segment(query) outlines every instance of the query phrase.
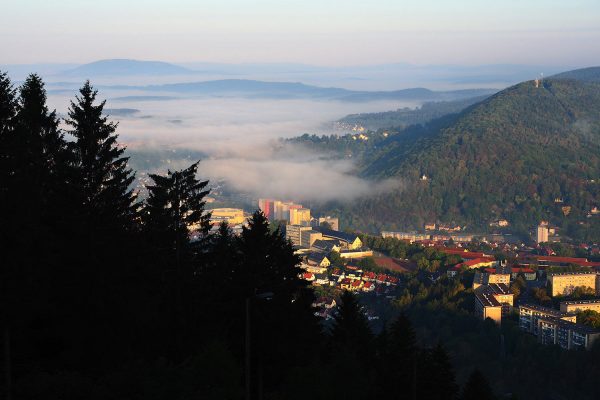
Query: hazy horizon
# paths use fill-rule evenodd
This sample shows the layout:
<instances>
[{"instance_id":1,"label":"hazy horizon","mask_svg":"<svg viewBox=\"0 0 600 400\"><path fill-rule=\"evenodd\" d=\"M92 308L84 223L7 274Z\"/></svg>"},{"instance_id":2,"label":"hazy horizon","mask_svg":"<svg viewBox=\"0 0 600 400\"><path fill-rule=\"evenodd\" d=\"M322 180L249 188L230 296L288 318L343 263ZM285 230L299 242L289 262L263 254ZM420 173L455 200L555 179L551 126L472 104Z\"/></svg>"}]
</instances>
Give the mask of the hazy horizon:
<instances>
[{"instance_id":1,"label":"hazy horizon","mask_svg":"<svg viewBox=\"0 0 600 400\"><path fill-rule=\"evenodd\" d=\"M134 0L124 3L114 0L99 2L64 0L58 1L25 0L6 4L0 17L0 51L2 64L24 64L46 62L83 63L99 59L128 58L174 62L277 63L300 63L331 66L397 63L478 65L485 64L600 65L600 53L596 52L600 38L600 3L593 0L572 0L568 2L556 0L511 0L493 3L473 0L402 2L383 0L366 3L355 0L344 2L307 0L279 2L268 0L249 2L238 0L196 2L189 0L162 1Z\"/></svg>"}]
</instances>

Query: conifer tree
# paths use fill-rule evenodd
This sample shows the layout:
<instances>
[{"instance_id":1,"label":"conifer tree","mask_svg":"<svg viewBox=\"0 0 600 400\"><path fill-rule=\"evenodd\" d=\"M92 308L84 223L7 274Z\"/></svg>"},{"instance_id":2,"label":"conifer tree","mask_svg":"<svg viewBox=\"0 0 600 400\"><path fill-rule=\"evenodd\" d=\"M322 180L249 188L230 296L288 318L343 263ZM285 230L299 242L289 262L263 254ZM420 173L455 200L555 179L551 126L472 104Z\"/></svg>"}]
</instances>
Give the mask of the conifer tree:
<instances>
[{"instance_id":1,"label":"conifer tree","mask_svg":"<svg viewBox=\"0 0 600 400\"><path fill-rule=\"evenodd\" d=\"M19 349L28 345L23 342L23 335L10 333L22 332L30 322L46 314L41 310L47 306L50 288L47 284L52 275L48 272L59 258L54 254L57 242L52 229L57 220L56 212L61 206L59 194L64 187L60 173L65 155L66 144L59 129L55 111L50 112L46 104L46 92L42 80L36 75L29 75L20 88L18 100L6 75L2 74L0 80L0 220L2 235L1 239L4 246L2 268L3 293L2 312L5 325L5 345ZM31 237L44 239L32 241Z\"/></svg>"},{"instance_id":2,"label":"conifer tree","mask_svg":"<svg viewBox=\"0 0 600 400\"><path fill-rule=\"evenodd\" d=\"M10 80L10 79L6 73L0 71L0 138L4 137L12 127L13 120L16 114L16 108L17 104L16 99L16 93ZM2 146L2 156L4 156L4 152L6 149Z\"/></svg>"},{"instance_id":3,"label":"conifer tree","mask_svg":"<svg viewBox=\"0 0 600 400\"><path fill-rule=\"evenodd\" d=\"M190 346L194 346L193 337L198 333L201 306L199 302L200 292L197 277L200 247L208 234L210 214L204 210L208 181L198 181L197 176L198 161L189 167L179 171L168 171L166 176L151 174L153 185L147 186L149 194L142 211L143 229L149 245L149 252L152 258L149 263L154 264L155 271L166 278L164 301L168 315L163 317L169 322L170 332L168 337L170 357L177 361L182 360Z\"/></svg>"},{"instance_id":4,"label":"conifer tree","mask_svg":"<svg viewBox=\"0 0 600 400\"><path fill-rule=\"evenodd\" d=\"M9 151L13 128L14 119L16 114L16 94L11 82L6 73L0 72L0 227L0 240L3 245L8 245L11 240L11 231L9 222L12 218L9 206L9 179L11 179L11 155ZM15 265L11 257L6 257L3 265L0 269L0 289L1 293L0 304L0 318L3 328L2 334L3 346L3 385L5 389L5 397L10 399L12 379L11 368L12 363L10 354L11 344L11 330L13 322L15 303L14 289L18 290L14 279Z\"/></svg>"},{"instance_id":5,"label":"conifer tree","mask_svg":"<svg viewBox=\"0 0 600 400\"><path fill-rule=\"evenodd\" d=\"M196 178L198 162L185 169L173 172L168 171L166 176L151 174L150 177L153 181L153 185L146 186L149 192L143 210L143 216L144 228L153 244L159 251L165 262L170 263L174 270L182 269L176 273L184 273L183 270L189 266L189 262L195 257L198 245L206 236L210 227L210 213L204 212L205 196L209 193L207 189L208 181L200 181ZM190 236L195 236L194 241Z\"/></svg>"},{"instance_id":6,"label":"conifer tree","mask_svg":"<svg viewBox=\"0 0 600 400\"><path fill-rule=\"evenodd\" d=\"M489 383L483 374L479 370L475 369L471 374L468 379L464 386L462 396L462 400L494 400L496 399Z\"/></svg>"},{"instance_id":7,"label":"conifer tree","mask_svg":"<svg viewBox=\"0 0 600 400\"><path fill-rule=\"evenodd\" d=\"M358 301L354 295L348 291L344 291L340 298L340 303L338 307L338 311L334 318L334 322L331 332L332 340L334 344L341 345L348 348L368 348L370 342L372 338L372 333L367 320Z\"/></svg>"},{"instance_id":8,"label":"conifer tree","mask_svg":"<svg viewBox=\"0 0 600 400\"><path fill-rule=\"evenodd\" d=\"M96 102L97 93L88 80L80 90L76 100L71 102L66 123L73 128L68 132L76 139L70 144L73 157L73 176L72 195L77 198L78 208L77 217L87 230L84 234L87 238L89 252L98 257L102 243L113 243L126 232L132 229L136 212L135 197L131 188L135 176L128 166L128 157L124 156L125 148L118 145L116 132L117 124L108 121L103 114L106 101Z\"/></svg>"},{"instance_id":9,"label":"conifer tree","mask_svg":"<svg viewBox=\"0 0 600 400\"><path fill-rule=\"evenodd\" d=\"M416 378L417 354L418 350L415 332L410 321L406 315L402 313L390 326L387 333L387 346L381 353L381 357L380 374L383 378L381 388L386 392L384 395L394 397L398 397L411 394L413 398L416 388Z\"/></svg>"},{"instance_id":10,"label":"conifer tree","mask_svg":"<svg viewBox=\"0 0 600 400\"><path fill-rule=\"evenodd\" d=\"M439 399L445 399L452 400L457 398L458 394L458 386L456 385L454 372L448 355L444 347L439 343L433 349L426 351L421 362L419 378L421 384L418 393L419 397L427 398L432 400Z\"/></svg>"},{"instance_id":11,"label":"conifer tree","mask_svg":"<svg viewBox=\"0 0 600 400\"><path fill-rule=\"evenodd\" d=\"M248 226L243 228L242 232L235 244L237 260L231 272L231 286L225 288L231 298L234 315L239 315L241 321L245 321L244 304L249 300L251 308L253 345L255 349L252 362L264 370L263 374L265 389L276 387L281 381L289 368L307 363L315 354L316 349L314 344L320 341L320 328L312 306L314 294L305 281L300 278L299 257L295 254L291 243L285 239L278 228L272 231L264 214L257 210L248 221ZM242 343L238 333L243 331L243 327L231 324L234 342ZM261 300L261 298L268 294L269 300Z\"/></svg>"}]
</instances>

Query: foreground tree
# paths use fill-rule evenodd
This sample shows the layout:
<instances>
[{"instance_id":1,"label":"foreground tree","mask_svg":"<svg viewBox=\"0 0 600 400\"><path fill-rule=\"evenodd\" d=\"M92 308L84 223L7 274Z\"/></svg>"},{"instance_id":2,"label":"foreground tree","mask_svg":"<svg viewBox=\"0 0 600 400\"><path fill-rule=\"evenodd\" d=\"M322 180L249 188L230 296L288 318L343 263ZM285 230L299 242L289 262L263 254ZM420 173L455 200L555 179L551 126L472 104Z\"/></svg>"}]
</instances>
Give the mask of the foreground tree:
<instances>
[{"instance_id":1,"label":"foreground tree","mask_svg":"<svg viewBox=\"0 0 600 400\"><path fill-rule=\"evenodd\" d=\"M380 336L385 335L386 339L385 347L379 350L380 358L380 376L382 376L382 383L381 388L385 390L384 396L389 396L395 398L410 394L413 399L416 393L417 365L417 358L418 350L415 332L410 321L405 314L401 314L390 326L386 332L382 332Z\"/></svg>"},{"instance_id":2,"label":"foreground tree","mask_svg":"<svg viewBox=\"0 0 600 400\"><path fill-rule=\"evenodd\" d=\"M462 396L462 400L494 400L496 399L489 383L485 377L480 371L476 369L472 372L464 386Z\"/></svg>"},{"instance_id":3,"label":"foreground tree","mask_svg":"<svg viewBox=\"0 0 600 400\"><path fill-rule=\"evenodd\" d=\"M125 233L133 229L137 208L133 191L131 187L134 180L134 173L127 167L128 157L124 156L125 148L118 145L116 132L117 124L108 121L103 114L106 101L96 102L97 93L88 80L80 90L76 100L71 102L66 123L73 128L68 132L76 139L70 144L73 160L71 195L75 198L75 216L87 229L83 234L87 239L88 256L101 257L102 244L113 243L123 238Z\"/></svg>"},{"instance_id":4,"label":"foreground tree","mask_svg":"<svg viewBox=\"0 0 600 400\"><path fill-rule=\"evenodd\" d=\"M210 214L204 210L208 181L200 181L196 178L198 162L185 169L173 172L168 171L166 176L150 174L153 184L147 186L149 194L143 209L143 218L144 228L152 244L158 246L156 250L177 274L190 274L186 269L191 267L191 263L196 256L200 245L205 238L209 230Z\"/></svg>"},{"instance_id":5,"label":"foreground tree","mask_svg":"<svg viewBox=\"0 0 600 400\"><path fill-rule=\"evenodd\" d=\"M149 175L154 184L147 186L149 194L144 205L142 214L143 228L148 247L148 252L151 256L147 263L154 267L154 271L159 280L165 279L164 307L167 314L164 318L170 319L168 337L171 358L179 361L185 354L185 349L190 349L192 337L198 333L199 308L200 294L197 276L200 252L209 229L210 214L204 211L207 181L201 181L196 178L198 161L189 167L178 171L168 171L165 177L155 174Z\"/></svg>"},{"instance_id":6,"label":"foreground tree","mask_svg":"<svg viewBox=\"0 0 600 400\"><path fill-rule=\"evenodd\" d=\"M418 393L420 398L447 400L457 399L459 390L455 380L455 376L450 359L444 347L439 343L434 348L428 351L424 352L419 373L420 388Z\"/></svg>"}]
</instances>

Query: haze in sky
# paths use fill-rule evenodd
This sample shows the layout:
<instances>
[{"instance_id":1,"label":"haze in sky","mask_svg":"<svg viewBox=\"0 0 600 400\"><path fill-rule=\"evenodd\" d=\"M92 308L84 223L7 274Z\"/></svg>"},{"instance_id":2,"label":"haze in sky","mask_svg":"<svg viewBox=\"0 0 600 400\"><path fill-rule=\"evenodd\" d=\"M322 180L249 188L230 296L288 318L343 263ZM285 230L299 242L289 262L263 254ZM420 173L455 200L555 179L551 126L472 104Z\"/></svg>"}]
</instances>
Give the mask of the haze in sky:
<instances>
[{"instance_id":1,"label":"haze in sky","mask_svg":"<svg viewBox=\"0 0 600 400\"><path fill-rule=\"evenodd\" d=\"M154 59L175 62L194 62L207 61L241 63L264 62L288 62L324 65L347 65L404 62L419 64L481 64L506 63L586 66L600 63L600 2L596 0L420 0L416 1L384 0L363 1L301 0L102 0L8 0L3 2L0 14L0 64L15 64L49 62L83 63L106 58Z\"/></svg>"}]
</instances>

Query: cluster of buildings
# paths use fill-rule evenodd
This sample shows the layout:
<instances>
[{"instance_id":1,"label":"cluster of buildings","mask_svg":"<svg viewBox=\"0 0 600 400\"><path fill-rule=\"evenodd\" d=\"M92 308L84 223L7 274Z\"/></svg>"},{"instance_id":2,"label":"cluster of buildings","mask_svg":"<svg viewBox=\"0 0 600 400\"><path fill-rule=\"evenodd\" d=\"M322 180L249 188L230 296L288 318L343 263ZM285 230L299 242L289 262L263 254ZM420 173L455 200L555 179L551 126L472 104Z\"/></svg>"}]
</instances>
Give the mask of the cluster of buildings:
<instances>
[{"instance_id":1,"label":"cluster of buildings","mask_svg":"<svg viewBox=\"0 0 600 400\"><path fill-rule=\"evenodd\" d=\"M333 251L337 252L342 258L353 259L368 257L373 255L373 251L365 247L360 238L355 234L342 232L317 226L286 225L286 239L290 240L296 249L297 253L309 256L313 254L322 255L328 255Z\"/></svg>"},{"instance_id":2,"label":"cluster of buildings","mask_svg":"<svg viewBox=\"0 0 600 400\"><path fill-rule=\"evenodd\" d=\"M500 325L502 318L512 314L514 302L514 295L511 291L509 286L513 276L511 268L504 265L497 265L497 268L487 268L482 271L475 272L473 283L475 302L475 312L483 319L490 318Z\"/></svg>"},{"instance_id":3,"label":"cluster of buildings","mask_svg":"<svg viewBox=\"0 0 600 400\"><path fill-rule=\"evenodd\" d=\"M258 206L270 221L284 221L289 225L312 226L320 226L325 223L333 230L339 230L339 220L340 219L328 216L326 217L312 218L310 209L291 201L285 201L262 198L258 200Z\"/></svg>"},{"instance_id":4,"label":"cluster of buildings","mask_svg":"<svg viewBox=\"0 0 600 400\"><path fill-rule=\"evenodd\" d=\"M519 306L519 327L523 330L537 337L540 343L548 345L558 345L563 348L568 350L577 349L590 349L592 345L600 336L600 330L583 324L577 323L577 313L586 310L592 310L596 311L600 310L600 300L590 300L586 301L570 301L560 303L560 310L531 304L524 304Z\"/></svg>"}]
</instances>

